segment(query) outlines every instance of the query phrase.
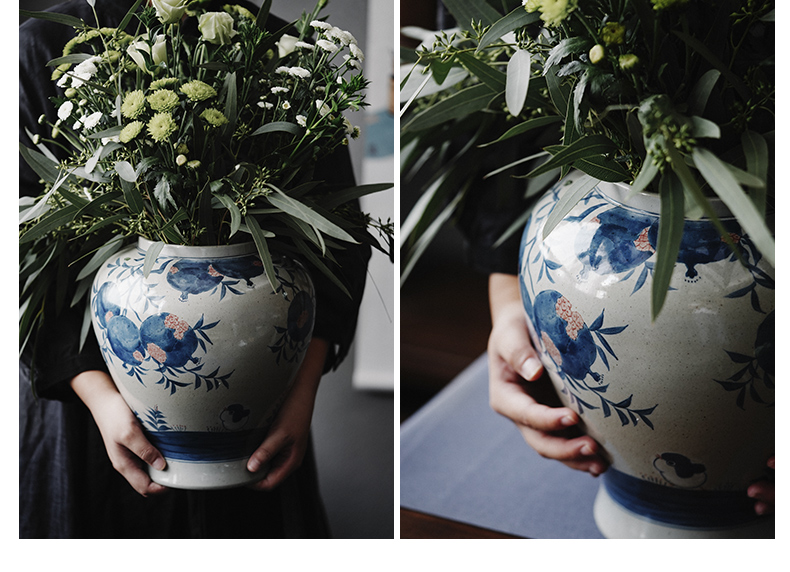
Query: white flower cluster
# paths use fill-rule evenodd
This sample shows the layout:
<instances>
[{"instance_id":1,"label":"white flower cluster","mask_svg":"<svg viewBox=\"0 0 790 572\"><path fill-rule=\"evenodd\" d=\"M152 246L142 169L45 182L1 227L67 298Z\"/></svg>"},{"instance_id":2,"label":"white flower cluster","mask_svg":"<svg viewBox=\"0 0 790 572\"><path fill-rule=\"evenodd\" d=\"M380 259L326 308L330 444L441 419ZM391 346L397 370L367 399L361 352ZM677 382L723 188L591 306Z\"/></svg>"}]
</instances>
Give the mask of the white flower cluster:
<instances>
[{"instance_id":1,"label":"white flower cluster","mask_svg":"<svg viewBox=\"0 0 790 572\"><path fill-rule=\"evenodd\" d=\"M67 88L70 79L72 88L79 88L87 81L89 81L98 70L97 65L102 59L98 56L92 56L78 64L70 73L63 75L57 83L60 88Z\"/></svg>"},{"instance_id":2,"label":"white flower cluster","mask_svg":"<svg viewBox=\"0 0 790 572\"><path fill-rule=\"evenodd\" d=\"M326 22L318 20L311 21L309 25L319 32L319 34L326 38L319 39L316 43L318 47L332 54L344 47L348 47L350 53L343 56L347 65L361 70L361 62L364 61L364 53L359 47L356 38L349 32L336 27Z\"/></svg>"},{"instance_id":3,"label":"white flower cluster","mask_svg":"<svg viewBox=\"0 0 790 572\"><path fill-rule=\"evenodd\" d=\"M310 71L304 68L296 66L292 67L285 66L281 66L275 69L275 73L282 73L290 75L293 77L296 77L305 79L310 77L311 75Z\"/></svg>"}]
</instances>

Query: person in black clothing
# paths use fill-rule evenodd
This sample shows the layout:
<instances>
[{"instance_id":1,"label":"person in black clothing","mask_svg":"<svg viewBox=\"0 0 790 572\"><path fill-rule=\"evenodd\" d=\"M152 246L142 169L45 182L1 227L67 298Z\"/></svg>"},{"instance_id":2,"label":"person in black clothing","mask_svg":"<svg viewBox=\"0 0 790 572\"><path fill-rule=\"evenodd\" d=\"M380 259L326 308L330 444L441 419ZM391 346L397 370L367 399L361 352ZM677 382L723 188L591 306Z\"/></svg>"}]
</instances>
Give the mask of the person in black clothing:
<instances>
[{"instance_id":1,"label":"person in black clothing","mask_svg":"<svg viewBox=\"0 0 790 572\"><path fill-rule=\"evenodd\" d=\"M111 381L92 332L82 351L78 350L83 307L63 311L38 340L35 360L27 353L20 362L20 538L141 538L214 537L226 538L329 537L329 528L319 493L309 429L320 375L336 367L346 355L354 335L371 248L356 244L338 254L339 272L352 297L346 296L318 271L312 273L317 293L316 321L312 341L292 389L264 443L252 456L247 468L254 472L267 460L273 464L267 477L252 487L217 491L170 490L150 481L144 463L160 468L165 459L146 439L139 424ZM55 123L56 111L49 100L57 91L44 64L59 55L73 32L70 27L33 18L20 25L20 143L31 145L26 131L36 134L42 113ZM316 178L341 188L355 185L348 151L344 148L316 168ZM117 26L134 2L130 0L97 0L94 6L103 26ZM85 0L72 0L51 8L94 24L93 10ZM41 190L35 173L20 158L20 195L37 195ZM279 30L286 23L272 16L268 25ZM258 8L245 2L237 2L255 13ZM215 10L221 10L224 2L216 2Z\"/></svg>"}]
</instances>

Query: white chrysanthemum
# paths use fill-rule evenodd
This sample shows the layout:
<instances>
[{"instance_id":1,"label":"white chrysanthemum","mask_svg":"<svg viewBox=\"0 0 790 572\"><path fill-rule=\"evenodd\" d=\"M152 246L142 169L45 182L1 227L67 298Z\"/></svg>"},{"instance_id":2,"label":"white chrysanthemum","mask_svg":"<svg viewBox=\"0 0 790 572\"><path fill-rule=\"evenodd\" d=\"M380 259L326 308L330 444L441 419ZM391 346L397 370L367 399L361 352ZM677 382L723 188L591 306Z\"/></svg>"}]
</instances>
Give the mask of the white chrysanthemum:
<instances>
[{"instance_id":1,"label":"white chrysanthemum","mask_svg":"<svg viewBox=\"0 0 790 572\"><path fill-rule=\"evenodd\" d=\"M291 105L289 101L285 100L282 104L282 108L285 110L289 110L291 107Z\"/></svg>"},{"instance_id":2,"label":"white chrysanthemum","mask_svg":"<svg viewBox=\"0 0 790 572\"><path fill-rule=\"evenodd\" d=\"M322 117L330 113L331 112L331 108L322 100L316 100L315 103L316 107L319 111L319 112Z\"/></svg>"},{"instance_id":3,"label":"white chrysanthemum","mask_svg":"<svg viewBox=\"0 0 790 572\"><path fill-rule=\"evenodd\" d=\"M59 108L57 114L60 120L64 121L71 115L74 105L72 101L66 100Z\"/></svg>"},{"instance_id":4,"label":"white chrysanthemum","mask_svg":"<svg viewBox=\"0 0 790 572\"><path fill-rule=\"evenodd\" d=\"M280 66L275 69L275 73L281 73L288 74L290 69L288 66Z\"/></svg>"},{"instance_id":5,"label":"white chrysanthemum","mask_svg":"<svg viewBox=\"0 0 790 572\"><path fill-rule=\"evenodd\" d=\"M287 92L290 90L286 87L280 86L274 86L276 87L272 87L270 91L274 94Z\"/></svg>"},{"instance_id":6,"label":"white chrysanthemum","mask_svg":"<svg viewBox=\"0 0 790 572\"><path fill-rule=\"evenodd\" d=\"M339 49L337 45L327 40L317 40L316 45L322 49L330 53L334 53Z\"/></svg>"},{"instance_id":7,"label":"white chrysanthemum","mask_svg":"<svg viewBox=\"0 0 790 572\"><path fill-rule=\"evenodd\" d=\"M325 35L330 38L338 41L344 45L348 45L353 43L357 43L355 37L349 32L336 27L331 27L326 33Z\"/></svg>"},{"instance_id":8,"label":"white chrysanthemum","mask_svg":"<svg viewBox=\"0 0 790 572\"><path fill-rule=\"evenodd\" d=\"M314 49L314 45L311 44L303 41L298 41L295 43L295 47L298 48L312 50Z\"/></svg>"},{"instance_id":9,"label":"white chrysanthemum","mask_svg":"<svg viewBox=\"0 0 790 572\"><path fill-rule=\"evenodd\" d=\"M96 111L83 119L83 125L85 129L91 129L95 127L100 121L103 115L100 111Z\"/></svg>"},{"instance_id":10,"label":"white chrysanthemum","mask_svg":"<svg viewBox=\"0 0 790 572\"><path fill-rule=\"evenodd\" d=\"M356 59L349 55L344 55L344 59L346 64L357 69L362 69L360 62Z\"/></svg>"},{"instance_id":11,"label":"white chrysanthemum","mask_svg":"<svg viewBox=\"0 0 790 572\"><path fill-rule=\"evenodd\" d=\"M306 127L307 118L305 116L301 115L297 115L295 118L298 125L302 127Z\"/></svg>"},{"instance_id":12,"label":"white chrysanthemum","mask_svg":"<svg viewBox=\"0 0 790 572\"><path fill-rule=\"evenodd\" d=\"M271 109L273 108L273 104L269 102L259 101L258 103L257 101L257 106L264 109Z\"/></svg>"},{"instance_id":13,"label":"white chrysanthemum","mask_svg":"<svg viewBox=\"0 0 790 572\"><path fill-rule=\"evenodd\" d=\"M349 49L353 57L360 61L364 61L364 55L363 51L359 48L357 44L353 43L349 45Z\"/></svg>"},{"instance_id":14,"label":"white chrysanthemum","mask_svg":"<svg viewBox=\"0 0 790 572\"><path fill-rule=\"evenodd\" d=\"M301 67L296 66L288 69L288 73L292 76L302 78L309 78L311 74L309 70Z\"/></svg>"},{"instance_id":15,"label":"white chrysanthemum","mask_svg":"<svg viewBox=\"0 0 790 572\"><path fill-rule=\"evenodd\" d=\"M325 22L317 20L315 20L310 22L310 26L316 29L326 30L330 30L332 27L331 25Z\"/></svg>"}]
</instances>

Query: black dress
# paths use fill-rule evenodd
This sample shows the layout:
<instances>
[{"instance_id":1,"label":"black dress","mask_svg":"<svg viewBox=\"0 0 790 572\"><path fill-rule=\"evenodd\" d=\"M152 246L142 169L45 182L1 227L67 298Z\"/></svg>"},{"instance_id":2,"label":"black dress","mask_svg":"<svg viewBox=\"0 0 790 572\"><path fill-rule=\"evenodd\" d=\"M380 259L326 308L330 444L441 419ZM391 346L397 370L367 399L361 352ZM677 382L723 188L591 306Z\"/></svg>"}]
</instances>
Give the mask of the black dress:
<instances>
[{"instance_id":1,"label":"black dress","mask_svg":"<svg viewBox=\"0 0 790 572\"><path fill-rule=\"evenodd\" d=\"M216 491L190 491L173 489L164 494L144 499L111 466L100 434L89 411L71 389L68 381L80 372L97 369L107 371L92 333L79 352L79 337L83 309L78 307L60 314L39 340L35 361L27 353L20 362L20 449L19 498L20 538L322 538L330 534L319 492L312 443L301 466L273 492L259 492L244 488ZM44 64L62 53L63 46L73 33L70 27L32 18L20 26L20 143L31 146L26 130L37 133L39 115L46 114L53 124L57 113L49 99L56 89ZM337 256L342 277L352 296L347 297L319 272L312 273L318 295L314 335L330 342L325 371L335 368L347 354L354 336L359 306L363 293L370 248L359 244ZM340 187L353 186L354 180L349 154L344 150L319 166L315 176ZM96 7L102 26L117 26L132 4L132 0L97 0ZM93 22L92 10L85 0L72 0L51 9ZM37 195L40 190L37 177L20 157L20 195ZM272 17L272 26L278 29L285 23ZM35 393L31 390L31 369L34 373ZM246 4L253 13L258 9Z\"/></svg>"}]
</instances>

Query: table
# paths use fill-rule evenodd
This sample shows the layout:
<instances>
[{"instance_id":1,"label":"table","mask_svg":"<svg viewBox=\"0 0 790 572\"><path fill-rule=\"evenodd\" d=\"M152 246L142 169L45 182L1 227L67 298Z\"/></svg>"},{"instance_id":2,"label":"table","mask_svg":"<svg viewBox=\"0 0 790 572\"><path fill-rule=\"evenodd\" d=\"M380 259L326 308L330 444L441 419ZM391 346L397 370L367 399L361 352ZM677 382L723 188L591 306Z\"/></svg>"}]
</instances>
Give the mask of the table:
<instances>
[{"instance_id":1,"label":"table","mask_svg":"<svg viewBox=\"0 0 790 572\"><path fill-rule=\"evenodd\" d=\"M400 500L402 521L401 530L410 537L437 538L602 538L593 521L592 508L599 481L588 474L570 469L558 462L542 458L526 444L512 422L492 411L488 404L487 360L483 354L429 402L402 424L400 454Z\"/></svg>"}]
</instances>

